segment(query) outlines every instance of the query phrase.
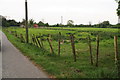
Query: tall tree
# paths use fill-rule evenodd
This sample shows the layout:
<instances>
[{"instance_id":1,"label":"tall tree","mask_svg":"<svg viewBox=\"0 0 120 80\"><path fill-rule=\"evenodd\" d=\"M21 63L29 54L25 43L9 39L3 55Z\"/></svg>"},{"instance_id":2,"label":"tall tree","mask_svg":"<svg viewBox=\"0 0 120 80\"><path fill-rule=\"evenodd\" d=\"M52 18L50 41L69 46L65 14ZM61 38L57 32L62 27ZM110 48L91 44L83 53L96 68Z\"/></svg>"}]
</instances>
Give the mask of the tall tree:
<instances>
[{"instance_id":1,"label":"tall tree","mask_svg":"<svg viewBox=\"0 0 120 80\"><path fill-rule=\"evenodd\" d=\"M10 25L7 21L7 19L6 18L2 16L2 26L5 27L9 27Z\"/></svg>"},{"instance_id":2,"label":"tall tree","mask_svg":"<svg viewBox=\"0 0 120 80\"><path fill-rule=\"evenodd\" d=\"M44 24L41 20L38 24L40 26L44 26Z\"/></svg>"},{"instance_id":3,"label":"tall tree","mask_svg":"<svg viewBox=\"0 0 120 80\"><path fill-rule=\"evenodd\" d=\"M43 24L47 27L49 27L49 24L47 23Z\"/></svg>"},{"instance_id":4,"label":"tall tree","mask_svg":"<svg viewBox=\"0 0 120 80\"><path fill-rule=\"evenodd\" d=\"M7 22L8 22L10 26L19 26L20 24L14 20L13 19L11 20L7 20Z\"/></svg>"},{"instance_id":5,"label":"tall tree","mask_svg":"<svg viewBox=\"0 0 120 80\"><path fill-rule=\"evenodd\" d=\"M120 24L120 0L115 0L118 4L117 14L118 16L118 24Z\"/></svg>"},{"instance_id":6,"label":"tall tree","mask_svg":"<svg viewBox=\"0 0 120 80\"><path fill-rule=\"evenodd\" d=\"M35 20L31 19L29 21L29 27L33 27L34 23L34 21Z\"/></svg>"},{"instance_id":7,"label":"tall tree","mask_svg":"<svg viewBox=\"0 0 120 80\"><path fill-rule=\"evenodd\" d=\"M25 24L26 20L24 18L21 23L21 24L25 26Z\"/></svg>"},{"instance_id":8,"label":"tall tree","mask_svg":"<svg viewBox=\"0 0 120 80\"><path fill-rule=\"evenodd\" d=\"M0 16L2 19L1 18L2 24L2 26L5 27L15 26L19 26L21 24L13 19L11 20L7 20L4 16Z\"/></svg>"}]
</instances>

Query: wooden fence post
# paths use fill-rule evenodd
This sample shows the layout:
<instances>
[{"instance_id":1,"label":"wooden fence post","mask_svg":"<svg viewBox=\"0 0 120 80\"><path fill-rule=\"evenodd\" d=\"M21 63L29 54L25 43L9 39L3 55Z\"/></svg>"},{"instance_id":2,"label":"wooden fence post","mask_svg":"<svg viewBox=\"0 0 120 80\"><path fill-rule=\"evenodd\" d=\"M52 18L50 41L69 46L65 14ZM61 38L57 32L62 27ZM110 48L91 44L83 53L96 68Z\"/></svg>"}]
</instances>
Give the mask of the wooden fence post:
<instances>
[{"instance_id":1,"label":"wooden fence post","mask_svg":"<svg viewBox=\"0 0 120 80\"><path fill-rule=\"evenodd\" d=\"M16 37L19 38L18 32Z\"/></svg>"},{"instance_id":2,"label":"wooden fence post","mask_svg":"<svg viewBox=\"0 0 120 80\"><path fill-rule=\"evenodd\" d=\"M52 35L50 33L49 35L48 33L49 39L52 43L52 38L51 40Z\"/></svg>"},{"instance_id":3,"label":"wooden fence post","mask_svg":"<svg viewBox=\"0 0 120 80\"><path fill-rule=\"evenodd\" d=\"M43 43L41 37L41 33L39 33L41 45L43 49Z\"/></svg>"},{"instance_id":4,"label":"wooden fence post","mask_svg":"<svg viewBox=\"0 0 120 80\"><path fill-rule=\"evenodd\" d=\"M37 47L37 43L35 35L33 33L34 43Z\"/></svg>"},{"instance_id":5,"label":"wooden fence post","mask_svg":"<svg viewBox=\"0 0 120 80\"><path fill-rule=\"evenodd\" d=\"M32 45L32 36L31 33L29 39L30 37L30 42Z\"/></svg>"},{"instance_id":6,"label":"wooden fence post","mask_svg":"<svg viewBox=\"0 0 120 80\"><path fill-rule=\"evenodd\" d=\"M41 46L44 48L43 42L41 38L40 36Z\"/></svg>"},{"instance_id":7,"label":"wooden fence post","mask_svg":"<svg viewBox=\"0 0 120 80\"><path fill-rule=\"evenodd\" d=\"M20 34L20 39L22 43L22 34Z\"/></svg>"},{"instance_id":8,"label":"wooden fence post","mask_svg":"<svg viewBox=\"0 0 120 80\"><path fill-rule=\"evenodd\" d=\"M11 31L12 36L13 34L13 32Z\"/></svg>"},{"instance_id":9,"label":"wooden fence post","mask_svg":"<svg viewBox=\"0 0 120 80\"><path fill-rule=\"evenodd\" d=\"M48 37L47 39L50 46L50 52L53 53L54 53L53 47L52 46L51 41Z\"/></svg>"},{"instance_id":10,"label":"wooden fence post","mask_svg":"<svg viewBox=\"0 0 120 80\"><path fill-rule=\"evenodd\" d=\"M38 38L36 36L36 39L40 47L41 48L42 48L41 44Z\"/></svg>"},{"instance_id":11,"label":"wooden fence post","mask_svg":"<svg viewBox=\"0 0 120 80\"><path fill-rule=\"evenodd\" d=\"M96 52L96 67L98 67L98 63L99 53L99 35L97 35L97 40L96 38L97 44L96 49L97 47Z\"/></svg>"},{"instance_id":12,"label":"wooden fence post","mask_svg":"<svg viewBox=\"0 0 120 80\"><path fill-rule=\"evenodd\" d=\"M90 54L91 65L93 65L93 61L92 50L91 43L91 39L89 35L88 37L88 42Z\"/></svg>"},{"instance_id":13,"label":"wooden fence post","mask_svg":"<svg viewBox=\"0 0 120 80\"><path fill-rule=\"evenodd\" d=\"M31 41L32 39L31 43L34 44L33 33L31 36Z\"/></svg>"},{"instance_id":14,"label":"wooden fence post","mask_svg":"<svg viewBox=\"0 0 120 80\"><path fill-rule=\"evenodd\" d=\"M33 45L35 45L35 41L34 34L32 34L32 41Z\"/></svg>"},{"instance_id":15,"label":"wooden fence post","mask_svg":"<svg viewBox=\"0 0 120 80\"><path fill-rule=\"evenodd\" d=\"M17 37L17 32L15 30L15 37Z\"/></svg>"},{"instance_id":16,"label":"wooden fence post","mask_svg":"<svg viewBox=\"0 0 120 80\"><path fill-rule=\"evenodd\" d=\"M116 36L114 36L114 43L115 55L115 64L117 68L118 74L119 79L120 77L120 55L118 51L118 37Z\"/></svg>"},{"instance_id":17,"label":"wooden fence post","mask_svg":"<svg viewBox=\"0 0 120 80\"><path fill-rule=\"evenodd\" d=\"M20 34L18 34L17 38L21 39L20 38Z\"/></svg>"},{"instance_id":18,"label":"wooden fence post","mask_svg":"<svg viewBox=\"0 0 120 80\"><path fill-rule=\"evenodd\" d=\"M38 36L34 35L36 46L39 47L39 45L37 39L37 37Z\"/></svg>"},{"instance_id":19,"label":"wooden fence post","mask_svg":"<svg viewBox=\"0 0 120 80\"><path fill-rule=\"evenodd\" d=\"M114 36L114 43L115 55L115 63L119 62L118 61L118 45L117 36Z\"/></svg>"},{"instance_id":20,"label":"wooden fence post","mask_svg":"<svg viewBox=\"0 0 120 80\"><path fill-rule=\"evenodd\" d=\"M20 36L21 42L25 42L24 38L22 34L20 34Z\"/></svg>"},{"instance_id":21,"label":"wooden fence post","mask_svg":"<svg viewBox=\"0 0 120 80\"><path fill-rule=\"evenodd\" d=\"M61 45L60 47L61 37L61 32L59 32L59 34L58 38L59 36L58 40L59 38L58 43L58 56L60 56L60 49Z\"/></svg>"},{"instance_id":22,"label":"wooden fence post","mask_svg":"<svg viewBox=\"0 0 120 80\"><path fill-rule=\"evenodd\" d=\"M73 52L74 62L76 62L76 53L75 48L74 37L72 33L70 36L71 40L72 52Z\"/></svg>"}]
</instances>

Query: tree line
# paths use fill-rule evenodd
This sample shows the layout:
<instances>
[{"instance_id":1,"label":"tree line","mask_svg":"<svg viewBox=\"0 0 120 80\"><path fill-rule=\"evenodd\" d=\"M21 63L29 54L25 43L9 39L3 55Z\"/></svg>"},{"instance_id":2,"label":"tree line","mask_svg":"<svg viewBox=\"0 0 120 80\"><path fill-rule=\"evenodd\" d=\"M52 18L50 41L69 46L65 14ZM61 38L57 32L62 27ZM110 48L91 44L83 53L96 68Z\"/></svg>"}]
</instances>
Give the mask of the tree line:
<instances>
[{"instance_id":1,"label":"tree line","mask_svg":"<svg viewBox=\"0 0 120 80\"><path fill-rule=\"evenodd\" d=\"M72 20L68 20L66 25L60 23L59 25L59 23L52 25L48 24L50 23L45 23L41 21L37 22L39 23L36 22L32 19L31 18L28 22L28 26L31 27L35 26L33 25L36 24L40 27L42 26L43 27L90 27L103 28L119 28L120 26L119 24L113 25L109 23L111 22L107 21L104 21L100 23L92 25L90 21L89 24L85 25L86 24L81 24L77 25L79 24L74 24L74 21ZM18 27L22 25L24 26L25 24L25 19L24 19L20 22L15 21L14 19L10 20L9 18L9 20L2 16L2 26L4 27L8 27L13 26Z\"/></svg>"},{"instance_id":2,"label":"tree line","mask_svg":"<svg viewBox=\"0 0 120 80\"><path fill-rule=\"evenodd\" d=\"M11 26L18 27L22 25L25 26L25 19L24 19L20 22L18 22L13 19L9 20L11 19L6 19L5 17L0 15L2 23L2 26L5 27L10 27ZM45 22L40 21L37 23L32 19L31 18L28 22L28 26L31 27L33 27L35 23L36 24L39 26L44 26L49 27L49 24L47 23L43 23Z\"/></svg>"},{"instance_id":3,"label":"tree line","mask_svg":"<svg viewBox=\"0 0 120 80\"><path fill-rule=\"evenodd\" d=\"M20 22L16 22L16 21L12 19L13 20L8 20L4 17L0 15L0 16L2 23L3 28L4 27L15 26L19 26L20 24Z\"/></svg>"}]
</instances>

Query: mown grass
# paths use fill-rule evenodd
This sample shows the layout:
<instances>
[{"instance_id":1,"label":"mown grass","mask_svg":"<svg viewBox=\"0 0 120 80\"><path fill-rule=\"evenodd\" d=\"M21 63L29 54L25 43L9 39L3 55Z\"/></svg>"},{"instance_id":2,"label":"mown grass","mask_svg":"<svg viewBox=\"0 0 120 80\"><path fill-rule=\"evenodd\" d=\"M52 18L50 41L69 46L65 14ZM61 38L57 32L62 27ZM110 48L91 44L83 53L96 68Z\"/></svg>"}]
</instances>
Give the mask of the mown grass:
<instances>
[{"instance_id":1,"label":"mown grass","mask_svg":"<svg viewBox=\"0 0 120 80\"><path fill-rule=\"evenodd\" d=\"M51 55L49 45L47 41L43 41L45 50L37 47L33 45L24 43L20 43L22 42L17 38L5 31L4 31L8 38L16 47L22 51L25 56L27 56L33 61L37 64L43 67L46 72L48 72L48 74L52 75L58 78L118 78L117 73L114 62L114 42L113 38L105 39L104 38L101 42L100 40L100 46L99 63L99 67L95 67L96 57L96 43L94 40L92 43L93 56L94 61L94 65L91 65L90 62L90 58L88 46L87 41L81 42L77 42L75 43L77 56L77 62L74 62L73 57L71 46L70 42L67 42L63 44L61 44L61 54L60 58L57 54L58 50L58 42L55 40L52 41L52 43L55 53L55 55ZM58 34L58 32L62 32L62 34L70 33L74 33L76 31L64 31L60 30L56 31L57 30L41 29L36 29L30 28L29 31L30 34L36 34L40 33L47 34ZM8 30L15 30L19 33L25 34L25 29L18 28L12 29L14 28L8 28ZM95 37L94 35L93 37Z\"/></svg>"}]
</instances>

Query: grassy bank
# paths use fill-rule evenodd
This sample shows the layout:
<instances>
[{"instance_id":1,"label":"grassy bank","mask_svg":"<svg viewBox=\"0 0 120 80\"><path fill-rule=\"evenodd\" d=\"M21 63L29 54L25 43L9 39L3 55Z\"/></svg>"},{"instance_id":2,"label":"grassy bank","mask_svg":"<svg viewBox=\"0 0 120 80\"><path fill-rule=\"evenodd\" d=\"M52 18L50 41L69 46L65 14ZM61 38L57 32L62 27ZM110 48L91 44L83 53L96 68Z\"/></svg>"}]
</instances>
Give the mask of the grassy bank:
<instances>
[{"instance_id":1,"label":"grassy bank","mask_svg":"<svg viewBox=\"0 0 120 80\"><path fill-rule=\"evenodd\" d=\"M99 67L95 67L96 55L96 44L95 40L92 41L93 57L94 61L94 65L91 65L90 62L90 57L89 52L88 45L86 41L85 42L81 42L79 41L75 43L77 56L77 62L74 62L73 60L73 56L71 46L72 45L68 42L61 44L61 54L60 58L57 54L58 49L57 48L58 42L55 40L52 41L52 44L56 55L49 55L51 54L49 50L49 45L47 41L43 41L45 50L37 47L36 46L31 44L21 43L20 39L12 35L5 31L5 29L4 28L4 33L6 34L8 38L16 47L22 51L25 56L27 56L33 61L40 66L42 66L45 71L49 73L48 74L52 75L58 78L117 78L117 72L115 68L114 61L114 42L113 37L107 35L108 38L105 39L100 39L103 41L100 41L100 46L99 63ZM41 29L35 29L31 28L30 30L30 34L39 34L37 33L50 34L50 33L57 34L58 32L62 32L62 34L71 33L76 33L76 38L79 39L79 37L81 37L83 38L87 36L85 35L89 33L87 32L81 32L81 33L77 31L77 34L76 31L65 31L61 30L55 31L57 30ZM21 33L25 34L25 30L22 28L6 28L9 30L15 30L19 33ZM95 35L92 35L92 38L96 38ZM82 36L78 36L81 34ZM104 37L105 38L105 34Z\"/></svg>"}]
</instances>

